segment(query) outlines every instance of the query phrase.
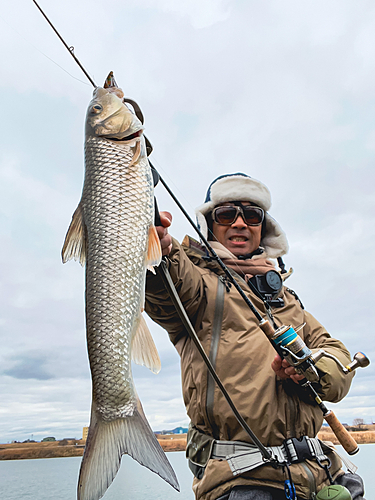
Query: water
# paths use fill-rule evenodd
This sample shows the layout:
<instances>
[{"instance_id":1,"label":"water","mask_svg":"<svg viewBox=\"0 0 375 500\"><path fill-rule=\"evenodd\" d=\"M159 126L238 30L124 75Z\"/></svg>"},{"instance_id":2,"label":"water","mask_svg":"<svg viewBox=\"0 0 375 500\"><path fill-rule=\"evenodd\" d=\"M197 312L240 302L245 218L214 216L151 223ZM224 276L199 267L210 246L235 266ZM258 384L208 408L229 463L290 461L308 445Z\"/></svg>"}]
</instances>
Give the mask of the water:
<instances>
[{"instance_id":1,"label":"water","mask_svg":"<svg viewBox=\"0 0 375 500\"><path fill-rule=\"evenodd\" d=\"M76 487L81 457L65 458L9 461L0 461L0 500L76 500ZM121 467L115 480L104 496L102 500L145 500L193 500L194 496L191 490L192 475L187 466L184 452L174 452L167 455L178 477L181 489L180 494L156 475L127 456L123 457ZM367 500L374 498L375 488L374 462L375 458L375 444L360 445L360 453L351 460L358 466L358 473L364 478Z\"/></svg>"},{"instance_id":2,"label":"water","mask_svg":"<svg viewBox=\"0 0 375 500\"><path fill-rule=\"evenodd\" d=\"M0 461L0 500L75 500L77 483L81 457L7 461ZM145 500L195 500L191 488L193 475L188 468L184 452L166 453L169 460L178 478L181 490L180 494L157 475L140 465L128 456L123 456L120 469L114 481L105 494L102 500Z\"/></svg>"}]
</instances>

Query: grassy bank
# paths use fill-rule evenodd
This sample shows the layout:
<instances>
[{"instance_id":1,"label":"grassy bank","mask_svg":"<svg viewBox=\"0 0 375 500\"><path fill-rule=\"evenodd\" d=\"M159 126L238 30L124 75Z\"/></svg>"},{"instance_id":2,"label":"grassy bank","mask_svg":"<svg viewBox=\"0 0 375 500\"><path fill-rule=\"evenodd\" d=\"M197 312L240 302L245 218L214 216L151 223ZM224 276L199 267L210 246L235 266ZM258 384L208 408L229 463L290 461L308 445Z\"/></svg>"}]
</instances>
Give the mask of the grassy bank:
<instances>
[{"instance_id":1,"label":"grassy bank","mask_svg":"<svg viewBox=\"0 0 375 500\"><path fill-rule=\"evenodd\" d=\"M184 451L186 448L187 438L187 434L172 434L170 435L157 435L158 440L162 447L164 451L168 452L171 451Z\"/></svg>"},{"instance_id":2,"label":"grassy bank","mask_svg":"<svg viewBox=\"0 0 375 500\"><path fill-rule=\"evenodd\" d=\"M64 440L60 441L33 443L22 443L0 444L0 460L11 460L30 459L45 458L68 457L82 456L84 451L85 441L81 440ZM186 447L186 434L181 435L157 435L158 439L162 447L166 451L183 451Z\"/></svg>"},{"instance_id":3,"label":"grassy bank","mask_svg":"<svg viewBox=\"0 0 375 500\"><path fill-rule=\"evenodd\" d=\"M359 444L366 444L375 443L375 431L358 431L354 432L350 432L350 434L355 440ZM324 441L330 441L334 444L340 444L334 434L328 430L324 429L318 433L318 438Z\"/></svg>"},{"instance_id":4,"label":"grassy bank","mask_svg":"<svg viewBox=\"0 0 375 500\"><path fill-rule=\"evenodd\" d=\"M0 460L14 460L27 459L46 458L67 457L82 456L84 451L85 441L81 440L64 440L62 441L35 443L22 443L0 444ZM186 447L186 434L172 434L170 435L157 435L158 440L165 452L180 451L184 451ZM359 444L375 443L375 426L368 426L368 430L349 432ZM319 439L326 441L330 441L335 444L339 444L334 434L327 428L323 428L318 434Z\"/></svg>"},{"instance_id":5,"label":"grassy bank","mask_svg":"<svg viewBox=\"0 0 375 500\"><path fill-rule=\"evenodd\" d=\"M85 442L81 440L82 441L68 441L68 444L63 445L59 445L59 441L52 442L30 443L22 443L0 444L0 460L14 460L23 459L46 458L82 456L84 450Z\"/></svg>"}]
</instances>

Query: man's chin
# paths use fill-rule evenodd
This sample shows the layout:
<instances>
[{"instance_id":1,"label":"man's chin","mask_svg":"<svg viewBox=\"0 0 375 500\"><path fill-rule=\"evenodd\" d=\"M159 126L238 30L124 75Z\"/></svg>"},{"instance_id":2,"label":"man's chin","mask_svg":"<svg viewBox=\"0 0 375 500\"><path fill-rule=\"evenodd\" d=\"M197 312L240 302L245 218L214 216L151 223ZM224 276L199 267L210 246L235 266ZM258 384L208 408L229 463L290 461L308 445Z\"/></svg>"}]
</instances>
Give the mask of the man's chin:
<instances>
[{"instance_id":1,"label":"man's chin","mask_svg":"<svg viewBox=\"0 0 375 500\"><path fill-rule=\"evenodd\" d=\"M243 255L247 255L245 254L251 253L251 249L249 245L232 245L232 244L227 246L227 249L237 257Z\"/></svg>"}]
</instances>

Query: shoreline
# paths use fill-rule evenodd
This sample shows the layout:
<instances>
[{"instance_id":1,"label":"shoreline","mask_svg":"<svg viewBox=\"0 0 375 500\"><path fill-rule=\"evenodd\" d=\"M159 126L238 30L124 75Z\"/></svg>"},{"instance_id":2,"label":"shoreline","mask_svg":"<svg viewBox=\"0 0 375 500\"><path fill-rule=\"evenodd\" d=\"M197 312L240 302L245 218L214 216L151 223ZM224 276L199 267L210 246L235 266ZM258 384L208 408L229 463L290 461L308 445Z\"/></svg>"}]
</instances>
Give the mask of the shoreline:
<instances>
[{"instance_id":1,"label":"shoreline","mask_svg":"<svg viewBox=\"0 0 375 500\"><path fill-rule=\"evenodd\" d=\"M30 443L18 443L0 444L0 461L11 460L21 460L34 459L53 458L78 457L83 455L85 446L85 440L65 440L61 441L54 441ZM184 451L186 448L186 434L172 434L170 435L156 435L157 438L164 451L168 452L179 451Z\"/></svg>"},{"instance_id":2,"label":"shoreline","mask_svg":"<svg viewBox=\"0 0 375 500\"><path fill-rule=\"evenodd\" d=\"M84 440L65 440L61 441L29 443L20 443L0 444L0 460L20 460L50 458L77 457L83 455L85 444ZM179 451L186 451L187 434L171 434L169 435L156 435L157 438L164 451L168 452ZM369 430L349 432L359 445L364 444L371 444L375 443L375 431ZM331 441L334 445L339 444L334 434L324 427L318 434L319 439L326 441Z\"/></svg>"}]
</instances>

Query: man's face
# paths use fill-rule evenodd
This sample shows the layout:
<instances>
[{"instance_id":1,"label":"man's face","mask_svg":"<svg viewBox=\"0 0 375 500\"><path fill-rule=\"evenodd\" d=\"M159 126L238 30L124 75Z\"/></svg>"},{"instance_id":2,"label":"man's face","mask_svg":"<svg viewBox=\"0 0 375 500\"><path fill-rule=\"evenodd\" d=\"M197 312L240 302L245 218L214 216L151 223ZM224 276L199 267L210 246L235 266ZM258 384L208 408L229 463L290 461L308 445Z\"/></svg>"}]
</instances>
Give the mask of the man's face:
<instances>
[{"instance_id":1,"label":"man's face","mask_svg":"<svg viewBox=\"0 0 375 500\"><path fill-rule=\"evenodd\" d=\"M244 221L241 215L239 215L232 225L228 226L224 225L220 225L213 221L213 233L215 238L230 251L236 256L248 254L258 249L260 245L262 225L256 226L248 226ZM226 202L219 205L223 206L234 206L234 203ZM248 202L244 201L240 202L243 206L252 205Z\"/></svg>"}]
</instances>

